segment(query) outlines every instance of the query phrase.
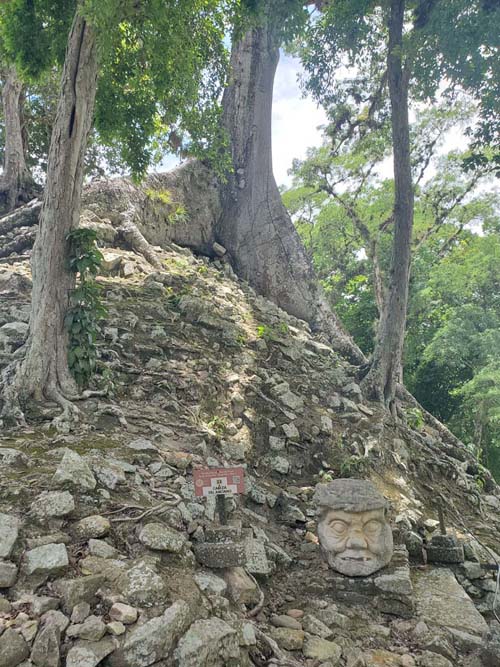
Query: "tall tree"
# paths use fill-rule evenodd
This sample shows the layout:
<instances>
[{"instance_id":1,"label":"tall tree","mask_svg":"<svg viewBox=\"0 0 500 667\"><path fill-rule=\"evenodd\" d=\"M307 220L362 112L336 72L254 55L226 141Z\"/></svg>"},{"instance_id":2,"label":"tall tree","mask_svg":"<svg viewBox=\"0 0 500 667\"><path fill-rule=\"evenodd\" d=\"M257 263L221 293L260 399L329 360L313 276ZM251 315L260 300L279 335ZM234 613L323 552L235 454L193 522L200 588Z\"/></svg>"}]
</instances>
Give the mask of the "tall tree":
<instances>
[{"instance_id":1,"label":"tall tree","mask_svg":"<svg viewBox=\"0 0 500 667\"><path fill-rule=\"evenodd\" d=\"M411 82L413 99L430 99L447 76L454 79L446 94L451 95L459 84L481 97L481 108L489 108L491 95L496 85L496 76L486 77L486 81L480 81L473 71L492 73L494 38L490 29L483 33L480 28L485 27L487 19L481 2L475 0L472 7L460 0L452 0L457 15L453 19L458 34L449 33L449 25L432 19L437 6L441 6L441 16L450 12L442 7L448 3L407 0L368 0L356 3L339 0L322 4L323 16L313 23L302 51L304 63L309 75L308 87L328 107L335 103L338 130L347 124L347 135L361 125L369 129L374 117L374 110L385 105L385 85L378 87L370 96L370 103L365 106L366 72L381 66L381 55L386 53L386 76L374 75L374 80L387 81L390 104L395 175L394 242L387 300L381 314L375 351L363 384L368 394L393 408L397 385L402 376L401 357L404 338L407 295L411 255L410 247L413 218L413 191L410 165L408 119L409 86ZM335 100L335 86L339 79L338 68L348 68L339 87L344 98ZM500 12L493 12L489 20L499 19Z\"/></svg>"},{"instance_id":2,"label":"tall tree","mask_svg":"<svg viewBox=\"0 0 500 667\"><path fill-rule=\"evenodd\" d=\"M405 11L405 0L391 0L388 24L388 48L387 61L388 83L390 97L395 197L393 214L394 218L394 233L389 285L387 299L382 309L374 351L369 372L362 382L369 395L384 402L387 407L393 409L397 383L402 381L402 357L405 332L409 282L414 205L413 200L413 187L410 156L410 139L408 101L408 85L410 73L403 63L403 30Z\"/></svg>"},{"instance_id":3,"label":"tall tree","mask_svg":"<svg viewBox=\"0 0 500 667\"><path fill-rule=\"evenodd\" d=\"M63 408L62 422L74 416L76 409L71 401L78 393L68 365L68 335L65 325L65 318L74 282L68 259L68 233L78 227L85 149L92 124L99 72L102 77L97 115L103 135L121 141L123 155L136 175L141 175L147 167L151 155L150 142L158 123L169 124L181 118L194 139L201 138L204 117L214 117L212 109L219 90L224 61L223 43L226 5L216 0L194 0L187 8L172 0L150 0L139 5L134 2L79 0L74 4L69 0L72 15L60 87L58 107L50 144L46 186L38 236L33 255L33 292L29 334L22 363L7 369L4 379L4 415L22 418L19 402L31 397L54 400ZM16 0L11 13L8 6L4 11L10 24L12 44L23 38L24 24L19 22L19 9L33 7L31 0ZM36 18L41 37L46 37L46 30L60 25L52 3L42 1ZM112 109L107 108L108 102L114 102ZM30 36L36 42L37 34Z\"/></svg>"},{"instance_id":4,"label":"tall tree","mask_svg":"<svg viewBox=\"0 0 500 667\"><path fill-rule=\"evenodd\" d=\"M12 210L21 203L27 203L35 194L34 181L27 165L26 156L26 144L23 129L23 85L17 73L15 65L5 65L0 77L3 81L2 92L2 99L5 143L4 148L4 155L3 172L0 178L0 214L6 213Z\"/></svg>"},{"instance_id":5,"label":"tall tree","mask_svg":"<svg viewBox=\"0 0 500 667\"><path fill-rule=\"evenodd\" d=\"M298 0L273 2L263 0L258 3L254 23L235 38L231 52L230 80L223 97L223 124L229 137L232 162L232 170L223 189L223 210L217 229L217 237L227 249L239 275L289 313L310 322L313 327L320 328L329 334L334 347L356 362L364 360L363 355L347 334L328 304L323 292L316 279L310 260L282 202L272 169L271 125L273 87L280 46L284 39L296 33L306 17L302 1Z\"/></svg>"}]
</instances>

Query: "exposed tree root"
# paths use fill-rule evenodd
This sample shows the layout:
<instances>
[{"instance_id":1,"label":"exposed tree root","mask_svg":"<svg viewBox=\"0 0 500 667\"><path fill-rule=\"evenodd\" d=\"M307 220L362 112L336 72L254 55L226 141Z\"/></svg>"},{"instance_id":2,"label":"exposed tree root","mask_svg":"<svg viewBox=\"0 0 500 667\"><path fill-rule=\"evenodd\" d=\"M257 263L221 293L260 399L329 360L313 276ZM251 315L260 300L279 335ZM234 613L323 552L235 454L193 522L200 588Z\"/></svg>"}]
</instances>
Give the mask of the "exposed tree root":
<instances>
[{"instance_id":1,"label":"exposed tree root","mask_svg":"<svg viewBox=\"0 0 500 667\"><path fill-rule=\"evenodd\" d=\"M136 252L141 255L153 266L157 269L161 269L162 265L157 254L133 221L134 213L134 208L129 208L123 216L123 222L117 230L126 243Z\"/></svg>"}]
</instances>

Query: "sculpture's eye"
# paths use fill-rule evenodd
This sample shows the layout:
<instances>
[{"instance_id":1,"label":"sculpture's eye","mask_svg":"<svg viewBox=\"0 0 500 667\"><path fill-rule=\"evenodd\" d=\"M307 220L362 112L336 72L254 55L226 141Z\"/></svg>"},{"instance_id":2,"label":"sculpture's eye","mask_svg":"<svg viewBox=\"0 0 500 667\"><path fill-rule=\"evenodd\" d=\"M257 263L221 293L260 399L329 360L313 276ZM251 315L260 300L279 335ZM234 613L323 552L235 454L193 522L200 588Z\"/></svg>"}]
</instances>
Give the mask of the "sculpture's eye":
<instances>
[{"instance_id":1,"label":"sculpture's eye","mask_svg":"<svg viewBox=\"0 0 500 667\"><path fill-rule=\"evenodd\" d=\"M380 533L382 529L382 525L379 521L375 520L369 520L364 526L364 531L367 535L372 537L376 536Z\"/></svg>"},{"instance_id":2,"label":"sculpture's eye","mask_svg":"<svg viewBox=\"0 0 500 667\"><path fill-rule=\"evenodd\" d=\"M338 520L335 520L330 523L330 527L334 533L338 535L342 535L346 533L347 529L347 524L342 521Z\"/></svg>"}]
</instances>

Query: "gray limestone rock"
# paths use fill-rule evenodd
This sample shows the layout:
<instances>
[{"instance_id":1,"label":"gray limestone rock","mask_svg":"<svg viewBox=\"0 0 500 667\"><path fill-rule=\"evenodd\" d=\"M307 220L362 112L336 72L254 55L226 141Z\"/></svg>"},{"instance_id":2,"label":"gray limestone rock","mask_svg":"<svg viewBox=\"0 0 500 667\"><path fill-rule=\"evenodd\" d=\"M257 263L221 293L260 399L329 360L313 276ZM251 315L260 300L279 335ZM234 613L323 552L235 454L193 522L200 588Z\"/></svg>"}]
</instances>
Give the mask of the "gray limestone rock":
<instances>
[{"instance_id":1,"label":"gray limestone rock","mask_svg":"<svg viewBox=\"0 0 500 667\"><path fill-rule=\"evenodd\" d=\"M97 642L81 641L77 642L69 651L66 660L66 667L96 667L109 655L115 650L116 644L113 638L107 637Z\"/></svg>"},{"instance_id":2,"label":"gray limestone rock","mask_svg":"<svg viewBox=\"0 0 500 667\"><path fill-rule=\"evenodd\" d=\"M178 667L220 667L227 664L236 666L240 657L240 652L238 640L238 634L235 629L219 618L214 617L207 620L202 620L194 622L187 632L181 639L175 653Z\"/></svg>"},{"instance_id":3,"label":"gray limestone rock","mask_svg":"<svg viewBox=\"0 0 500 667\"><path fill-rule=\"evenodd\" d=\"M250 538L246 540L245 544L246 554L246 564L245 566L246 570L252 574L263 575L268 576L272 571L272 567L267 558L265 545L262 541Z\"/></svg>"},{"instance_id":4,"label":"gray limestone rock","mask_svg":"<svg viewBox=\"0 0 500 667\"><path fill-rule=\"evenodd\" d=\"M341 657L342 651L341 647L337 643L318 637L311 637L306 638L303 649L303 653L305 657L315 659L321 661L329 661L334 665L338 665Z\"/></svg>"},{"instance_id":5,"label":"gray limestone rock","mask_svg":"<svg viewBox=\"0 0 500 667\"><path fill-rule=\"evenodd\" d=\"M165 551L173 553L178 553L182 551L187 541L185 536L181 533L161 523L150 523L143 527L139 535L139 539L141 543L153 550Z\"/></svg>"},{"instance_id":6,"label":"gray limestone rock","mask_svg":"<svg viewBox=\"0 0 500 667\"><path fill-rule=\"evenodd\" d=\"M304 644L305 634L303 630L283 627L274 627L270 629L270 634L280 647L286 650L293 651L301 650Z\"/></svg>"},{"instance_id":7,"label":"gray limestone rock","mask_svg":"<svg viewBox=\"0 0 500 667\"><path fill-rule=\"evenodd\" d=\"M418 667L453 667L453 663L445 657L435 653L428 651L424 651L421 656L417 657L417 663Z\"/></svg>"},{"instance_id":8,"label":"gray limestone rock","mask_svg":"<svg viewBox=\"0 0 500 667\"><path fill-rule=\"evenodd\" d=\"M130 624L135 623L138 617L138 610L131 606L121 603L114 603L109 612L109 617L115 621L118 621L124 624Z\"/></svg>"},{"instance_id":9,"label":"gray limestone rock","mask_svg":"<svg viewBox=\"0 0 500 667\"><path fill-rule=\"evenodd\" d=\"M165 580L158 574L154 565L145 559L140 559L134 563L131 567L120 573L117 580L117 589L120 590L125 599L133 605L149 607L164 602L167 596L167 588Z\"/></svg>"},{"instance_id":10,"label":"gray limestone rock","mask_svg":"<svg viewBox=\"0 0 500 667\"><path fill-rule=\"evenodd\" d=\"M99 515L93 515L84 518L75 525L75 531L78 536L86 539L93 538L98 538L105 537L109 532L111 528L111 525L108 519Z\"/></svg>"},{"instance_id":11,"label":"gray limestone rock","mask_svg":"<svg viewBox=\"0 0 500 667\"><path fill-rule=\"evenodd\" d=\"M469 597L450 570L442 568L435 568L425 571L414 571L414 593L418 615L429 625L453 628L481 636L487 629L486 621L477 610Z\"/></svg>"},{"instance_id":12,"label":"gray limestone rock","mask_svg":"<svg viewBox=\"0 0 500 667\"><path fill-rule=\"evenodd\" d=\"M463 545L458 543L457 539L452 535L434 535L426 548L427 554L427 558L429 562L446 563L463 563L465 559Z\"/></svg>"},{"instance_id":13,"label":"gray limestone rock","mask_svg":"<svg viewBox=\"0 0 500 667\"><path fill-rule=\"evenodd\" d=\"M11 515L0 513L0 558L9 558L18 536L19 522L17 518Z\"/></svg>"},{"instance_id":14,"label":"gray limestone rock","mask_svg":"<svg viewBox=\"0 0 500 667\"><path fill-rule=\"evenodd\" d=\"M61 517L68 515L75 509L75 503L72 494L67 491L55 491L53 492L44 492L35 500L31 507L31 511L38 516L42 518Z\"/></svg>"},{"instance_id":15,"label":"gray limestone rock","mask_svg":"<svg viewBox=\"0 0 500 667\"><path fill-rule=\"evenodd\" d=\"M197 572L194 576L194 580L201 591L216 595L224 595L227 590L227 584L225 580L218 576L210 572Z\"/></svg>"},{"instance_id":16,"label":"gray limestone rock","mask_svg":"<svg viewBox=\"0 0 500 667\"><path fill-rule=\"evenodd\" d=\"M54 590L62 599L62 605L63 609L67 614L71 614L74 606L83 601L93 604L95 600L95 596L97 591L104 581L103 575L92 575L73 579L59 579L53 583Z\"/></svg>"},{"instance_id":17,"label":"gray limestone rock","mask_svg":"<svg viewBox=\"0 0 500 667\"><path fill-rule=\"evenodd\" d=\"M69 637L77 637L84 640L93 641L97 642L106 634L106 626L100 617L93 615L85 619L83 623L70 626L65 633Z\"/></svg>"},{"instance_id":18,"label":"gray limestone rock","mask_svg":"<svg viewBox=\"0 0 500 667\"><path fill-rule=\"evenodd\" d=\"M62 459L52 479L52 483L57 487L69 485L86 490L93 490L96 486L96 481L94 475L85 461L78 453L70 449L66 449Z\"/></svg>"},{"instance_id":19,"label":"gray limestone rock","mask_svg":"<svg viewBox=\"0 0 500 667\"><path fill-rule=\"evenodd\" d=\"M225 571L224 576L228 586L229 595L232 601L236 604L254 605L258 603L261 595L260 590L256 582L250 578L243 568L238 567L229 568Z\"/></svg>"},{"instance_id":20,"label":"gray limestone rock","mask_svg":"<svg viewBox=\"0 0 500 667\"><path fill-rule=\"evenodd\" d=\"M60 646L61 631L58 625L53 622L47 622L39 632L32 647L30 659L36 667L59 667L60 663Z\"/></svg>"},{"instance_id":21,"label":"gray limestone rock","mask_svg":"<svg viewBox=\"0 0 500 667\"><path fill-rule=\"evenodd\" d=\"M16 667L26 659L29 657L30 651L29 646L23 637L12 628L8 628L0 637L0 667Z\"/></svg>"},{"instance_id":22,"label":"gray limestone rock","mask_svg":"<svg viewBox=\"0 0 500 667\"><path fill-rule=\"evenodd\" d=\"M118 553L116 549L103 540L99 539L89 539L88 545L89 549L89 553L93 556L104 558L112 558L117 557Z\"/></svg>"},{"instance_id":23,"label":"gray limestone rock","mask_svg":"<svg viewBox=\"0 0 500 667\"><path fill-rule=\"evenodd\" d=\"M188 604L181 599L172 604L161 616L156 617L137 627L127 634L122 644L109 660L110 667L146 667L169 657L181 635L186 631L192 620L191 612Z\"/></svg>"},{"instance_id":24,"label":"gray limestone rock","mask_svg":"<svg viewBox=\"0 0 500 667\"><path fill-rule=\"evenodd\" d=\"M0 561L0 588L8 588L14 585L17 578L18 568L14 563L4 561Z\"/></svg>"},{"instance_id":25,"label":"gray limestone rock","mask_svg":"<svg viewBox=\"0 0 500 667\"><path fill-rule=\"evenodd\" d=\"M51 574L59 571L67 567L69 563L66 547L64 544L48 544L28 551L25 555L25 570L28 575L39 574Z\"/></svg>"},{"instance_id":26,"label":"gray limestone rock","mask_svg":"<svg viewBox=\"0 0 500 667\"><path fill-rule=\"evenodd\" d=\"M206 542L194 545L194 552L197 559L202 565L212 568L230 568L245 565L247 556L246 553L245 545L241 543L234 543L230 542L224 543L214 543Z\"/></svg>"}]
</instances>

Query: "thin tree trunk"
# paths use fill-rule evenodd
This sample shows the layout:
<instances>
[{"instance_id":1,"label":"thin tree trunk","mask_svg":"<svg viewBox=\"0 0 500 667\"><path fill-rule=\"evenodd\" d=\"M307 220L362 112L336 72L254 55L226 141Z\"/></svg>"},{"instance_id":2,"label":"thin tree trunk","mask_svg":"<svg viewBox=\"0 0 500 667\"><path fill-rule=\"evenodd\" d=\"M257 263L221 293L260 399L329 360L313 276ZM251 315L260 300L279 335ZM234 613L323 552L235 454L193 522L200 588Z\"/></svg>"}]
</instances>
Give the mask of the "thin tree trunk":
<instances>
[{"instance_id":1,"label":"thin tree trunk","mask_svg":"<svg viewBox=\"0 0 500 667\"><path fill-rule=\"evenodd\" d=\"M92 122L97 78L97 57L94 30L77 12L69 36L57 110L49 151L47 179L38 233L32 257L33 284L31 317L25 357L9 389L15 391L24 399L30 397L55 400L64 408L64 419L74 410L67 399L77 394L76 386L68 368L68 338L64 321L75 276L68 269L67 238L70 231L79 225L80 203L84 172L84 154ZM7 400L4 412L9 408Z\"/></svg>"},{"instance_id":2,"label":"thin tree trunk","mask_svg":"<svg viewBox=\"0 0 500 667\"><path fill-rule=\"evenodd\" d=\"M410 268L413 219L413 191L410 158L410 143L408 109L408 73L403 66L402 51L405 0L391 0L389 23L388 79L391 104L392 136L394 163L395 196L394 213L394 234L387 304L383 311L378 330L371 366L368 374L363 381L363 387L371 397L381 400L392 410L396 393L397 384L402 379L402 356L405 332Z\"/></svg>"},{"instance_id":3,"label":"thin tree trunk","mask_svg":"<svg viewBox=\"0 0 500 667\"><path fill-rule=\"evenodd\" d=\"M279 57L279 45L268 24L247 31L240 41L233 44L231 59L231 81L223 96L223 122L230 138L233 168L223 191L223 211L216 230L217 240L225 246L238 275L249 282L258 292L268 297L290 314L308 321L312 327L327 332L333 346L357 364L366 361L362 353L345 331L328 304L325 296L317 281L310 261L299 236L282 202L272 169L271 128L273 82Z\"/></svg>"},{"instance_id":4,"label":"thin tree trunk","mask_svg":"<svg viewBox=\"0 0 500 667\"><path fill-rule=\"evenodd\" d=\"M28 202L34 195L34 182L26 164L25 153L25 145L22 115L23 99L23 84L19 79L14 66L9 66L4 73L4 83L2 93L2 99L5 129L5 148L3 174L0 178L0 214L8 213L20 204Z\"/></svg>"}]
</instances>

